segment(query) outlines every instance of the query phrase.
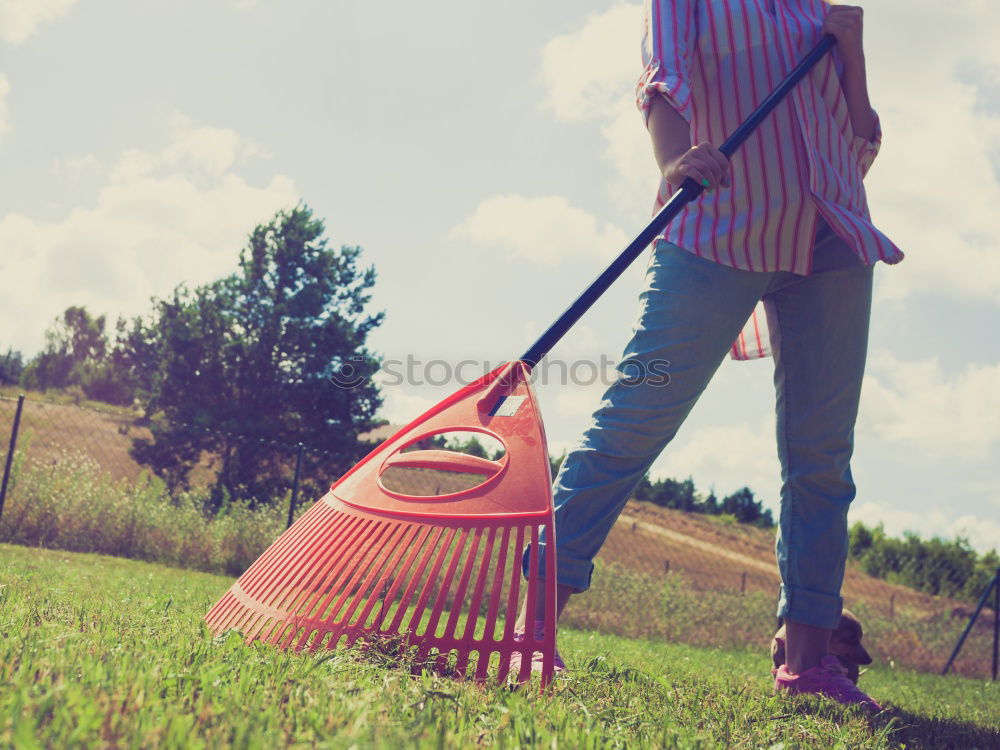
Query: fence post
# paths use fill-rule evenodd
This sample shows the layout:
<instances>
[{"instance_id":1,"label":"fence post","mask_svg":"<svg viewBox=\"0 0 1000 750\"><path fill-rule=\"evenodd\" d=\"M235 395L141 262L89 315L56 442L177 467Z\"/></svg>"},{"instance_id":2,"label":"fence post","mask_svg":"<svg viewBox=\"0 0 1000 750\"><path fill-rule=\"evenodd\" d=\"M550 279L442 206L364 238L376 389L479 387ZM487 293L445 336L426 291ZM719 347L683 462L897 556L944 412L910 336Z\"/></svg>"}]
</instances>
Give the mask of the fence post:
<instances>
[{"instance_id":1,"label":"fence post","mask_svg":"<svg viewBox=\"0 0 1000 750\"><path fill-rule=\"evenodd\" d=\"M301 468L304 450L303 443L298 443L292 491L289 507L286 529L290 527L293 523L299 485Z\"/></svg>"},{"instance_id":2,"label":"fence post","mask_svg":"<svg viewBox=\"0 0 1000 750\"><path fill-rule=\"evenodd\" d=\"M3 509L5 501L12 464L23 406L25 398L24 394L20 394L19 396L12 428L9 445L2 482L0 486L0 518L2 518Z\"/></svg>"},{"instance_id":3,"label":"fence post","mask_svg":"<svg viewBox=\"0 0 1000 750\"><path fill-rule=\"evenodd\" d=\"M995 575L994 582L994 623L993 646L992 680L996 682L998 671L998 657L1000 657L1000 568L998 568Z\"/></svg>"},{"instance_id":4,"label":"fence post","mask_svg":"<svg viewBox=\"0 0 1000 750\"><path fill-rule=\"evenodd\" d=\"M669 559L665 560L664 561L664 574L668 574L670 570L670 563Z\"/></svg>"},{"instance_id":5,"label":"fence post","mask_svg":"<svg viewBox=\"0 0 1000 750\"><path fill-rule=\"evenodd\" d=\"M985 605L990 595L1000 584L1000 576L995 575L984 591L973 614L972 614L966 627L959 639L941 674L946 675L959 653L968 635L972 629L977 619Z\"/></svg>"},{"instance_id":6,"label":"fence post","mask_svg":"<svg viewBox=\"0 0 1000 750\"><path fill-rule=\"evenodd\" d=\"M747 572L743 570L741 577L740 593L745 595L746 588L747 576Z\"/></svg>"},{"instance_id":7,"label":"fence post","mask_svg":"<svg viewBox=\"0 0 1000 750\"><path fill-rule=\"evenodd\" d=\"M895 609L894 605L895 601L895 592L890 596L889 607L889 618L894 620Z\"/></svg>"}]
</instances>

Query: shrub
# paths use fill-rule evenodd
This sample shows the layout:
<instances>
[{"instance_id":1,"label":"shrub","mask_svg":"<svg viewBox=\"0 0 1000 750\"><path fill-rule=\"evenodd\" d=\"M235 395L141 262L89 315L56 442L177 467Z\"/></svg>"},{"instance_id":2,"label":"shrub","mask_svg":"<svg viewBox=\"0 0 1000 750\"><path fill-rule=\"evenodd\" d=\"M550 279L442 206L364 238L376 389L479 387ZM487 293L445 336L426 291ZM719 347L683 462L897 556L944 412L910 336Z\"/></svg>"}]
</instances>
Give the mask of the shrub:
<instances>
[{"instance_id":1,"label":"shrub","mask_svg":"<svg viewBox=\"0 0 1000 750\"><path fill-rule=\"evenodd\" d=\"M205 511L205 499L194 493L184 493L172 499L161 479L145 474L133 482L112 480L94 460L77 453L64 453L58 461L50 464L23 459L24 451L15 456L14 470L0 529L1 542L122 556L229 575L241 574L283 530L287 503L279 503L250 510L250 502L230 502L224 511L214 516Z\"/></svg>"}]
</instances>

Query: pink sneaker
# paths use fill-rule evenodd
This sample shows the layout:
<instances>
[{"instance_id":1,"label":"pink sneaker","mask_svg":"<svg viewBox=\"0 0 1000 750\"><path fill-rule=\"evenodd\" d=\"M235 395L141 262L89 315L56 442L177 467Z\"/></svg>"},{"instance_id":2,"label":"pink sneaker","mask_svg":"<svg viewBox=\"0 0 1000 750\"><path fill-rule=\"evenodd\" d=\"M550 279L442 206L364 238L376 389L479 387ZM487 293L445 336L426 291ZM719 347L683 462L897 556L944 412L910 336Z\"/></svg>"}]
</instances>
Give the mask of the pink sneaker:
<instances>
[{"instance_id":1,"label":"pink sneaker","mask_svg":"<svg viewBox=\"0 0 1000 750\"><path fill-rule=\"evenodd\" d=\"M509 675L515 679L520 672L522 654L515 651L510 658ZM539 650L532 653L531 668L532 673L541 673L543 669L543 656ZM554 652L554 675L567 670L566 666L557 648ZM540 621L534 621L534 634L535 640L541 640L544 635L544 623ZM514 639L518 643L524 641L524 630L515 630Z\"/></svg>"},{"instance_id":2,"label":"pink sneaker","mask_svg":"<svg viewBox=\"0 0 1000 750\"><path fill-rule=\"evenodd\" d=\"M776 691L785 690L792 694L816 694L828 697L841 704L859 704L875 711L881 711L882 707L853 683L847 675L846 669L834 655L827 655L822 658L819 666L810 669L799 675L789 674L785 664L772 671L775 677L774 687Z\"/></svg>"}]
</instances>

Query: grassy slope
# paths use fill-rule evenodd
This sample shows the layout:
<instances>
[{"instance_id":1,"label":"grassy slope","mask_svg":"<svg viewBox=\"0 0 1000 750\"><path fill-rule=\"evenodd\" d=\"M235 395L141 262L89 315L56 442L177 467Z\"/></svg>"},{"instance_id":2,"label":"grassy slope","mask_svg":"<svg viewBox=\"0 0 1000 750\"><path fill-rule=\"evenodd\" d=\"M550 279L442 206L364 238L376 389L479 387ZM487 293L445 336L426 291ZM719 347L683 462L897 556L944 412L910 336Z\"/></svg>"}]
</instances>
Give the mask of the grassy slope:
<instances>
[{"instance_id":1,"label":"grassy slope","mask_svg":"<svg viewBox=\"0 0 1000 750\"><path fill-rule=\"evenodd\" d=\"M290 745L343 748L356 747L633 747L934 748L1000 747L1000 697L994 684L879 669L862 677L866 689L892 706L888 714L870 721L857 711L814 700L777 697L770 693L767 656L761 652L728 652L569 631L560 636L573 673L548 696L461 684L427 675L416 677L342 651L297 657L262 646L245 647L235 636L212 641L199 618L228 585L228 579L113 558L0 545L0 747L268 747Z\"/></svg>"}]
</instances>

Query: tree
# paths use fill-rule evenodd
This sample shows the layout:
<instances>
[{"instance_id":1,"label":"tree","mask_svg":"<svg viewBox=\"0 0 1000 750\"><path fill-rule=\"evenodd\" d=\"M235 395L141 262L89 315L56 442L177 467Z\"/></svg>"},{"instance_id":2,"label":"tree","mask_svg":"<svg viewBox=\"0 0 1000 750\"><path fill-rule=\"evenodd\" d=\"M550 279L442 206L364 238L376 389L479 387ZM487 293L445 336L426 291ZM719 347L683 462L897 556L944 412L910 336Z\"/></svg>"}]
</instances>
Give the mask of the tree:
<instances>
[{"instance_id":1,"label":"tree","mask_svg":"<svg viewBox=\"0 0 1000 750\"><path fill-rule=\"evenodd\" d=\"M24 368L22 354L18 351L9 348L5 354L0 354L0 384L17 384L19 381Z\"/></svg>"},{"instance_id":2,"label":"tree","mask_svg":"<svg viewBox=\"0 0 1000 750\"><path fill-rule=\"evenodd\" d=\"M133 405L135 389L119 368L119 359L123 346L120 335L123 331L123 321L118 321L119 338L113 341L107 336L105 316L94 317L83 306L71 306L56 318L46 333L46 346L24 369L20 381L25 387L42 390L80 386L87 398L122 405Z\"/></svg>"},{"instance_id":3,"label":"tree","mask_svg":"<svg viewBox=\"0 0 1000 750\"><path fill-rule=\"evenodd\" d=\"M709 495L698 504L698 511L710 515L717 515L721 513L719 501L713 490L710 490Z\"/></svg>"},{"instance_id":4,"label":"tree","mask_svg":"<svg viewBox=\"0 0 1000 750\"><path fill-rule=\"evenodd\" d=\"M319 482L333 479L361 458L356 435L371 428L380 397L372 378L380 363L365 346L369 333L382 322L383 313L366 313L375 276L374 268L359 268L360 247L328 248L323 225L306 206L298 206L255 228L240 255L238 271L224 279L190 290L180 285L169 299L157 300L150 321L134 321L128 335L139 344L133 367L155 439L134 441L133 456L165 478L172 487L189 487L191 470L208 455L214 457L218 474L212 497L216 508L229 496L265 502L287 488L295 443L321 447L328 454L307 453L308 468Z\"/></svg>"},{"instance_id":5,"label":"tree","mask_svg":"<svg viewBox=\"0 0 1000 750\"><path fill-rule=\"evenodd\" d=\"M733 515L739 523L750 524L770 529L774 524L770 510L764 509L763 504L755 499L754 494L748 487L744 487L723 499L721 503L722 512Z\"/></svg>"},{"instance_id":6,"label":"tree","mask_svg":"<svg viewBox=\"0 0 1000 750\"><path fill-rule=\"evenodd\" d=\"M93 317L83 306L71 306L55 319L45 334L46 343L41 352L26 365L21 377L22 385L28 388L43 390L81 384L87 370L103 360L107 350L107 342L105 334L105 316Z\"/></svg>"},{"instance_id":7,"label":"tree","mask_svg":"<svg viewBox=\"0 0 1000 750\"><path fill-rule=\"evenodd\" d=\"M130 321L120 318L116 321L116 332L114 342L109 348L105 361L95 368L83 388L90 398L111 403L131 406L140 403L147 406L150 402L151 383L157 367L156 350L157 336L153 329L153 322L147 317L137 316ZM148 411L143 415L147 420L150 415Z\"/></svg>"}]
</instances>

